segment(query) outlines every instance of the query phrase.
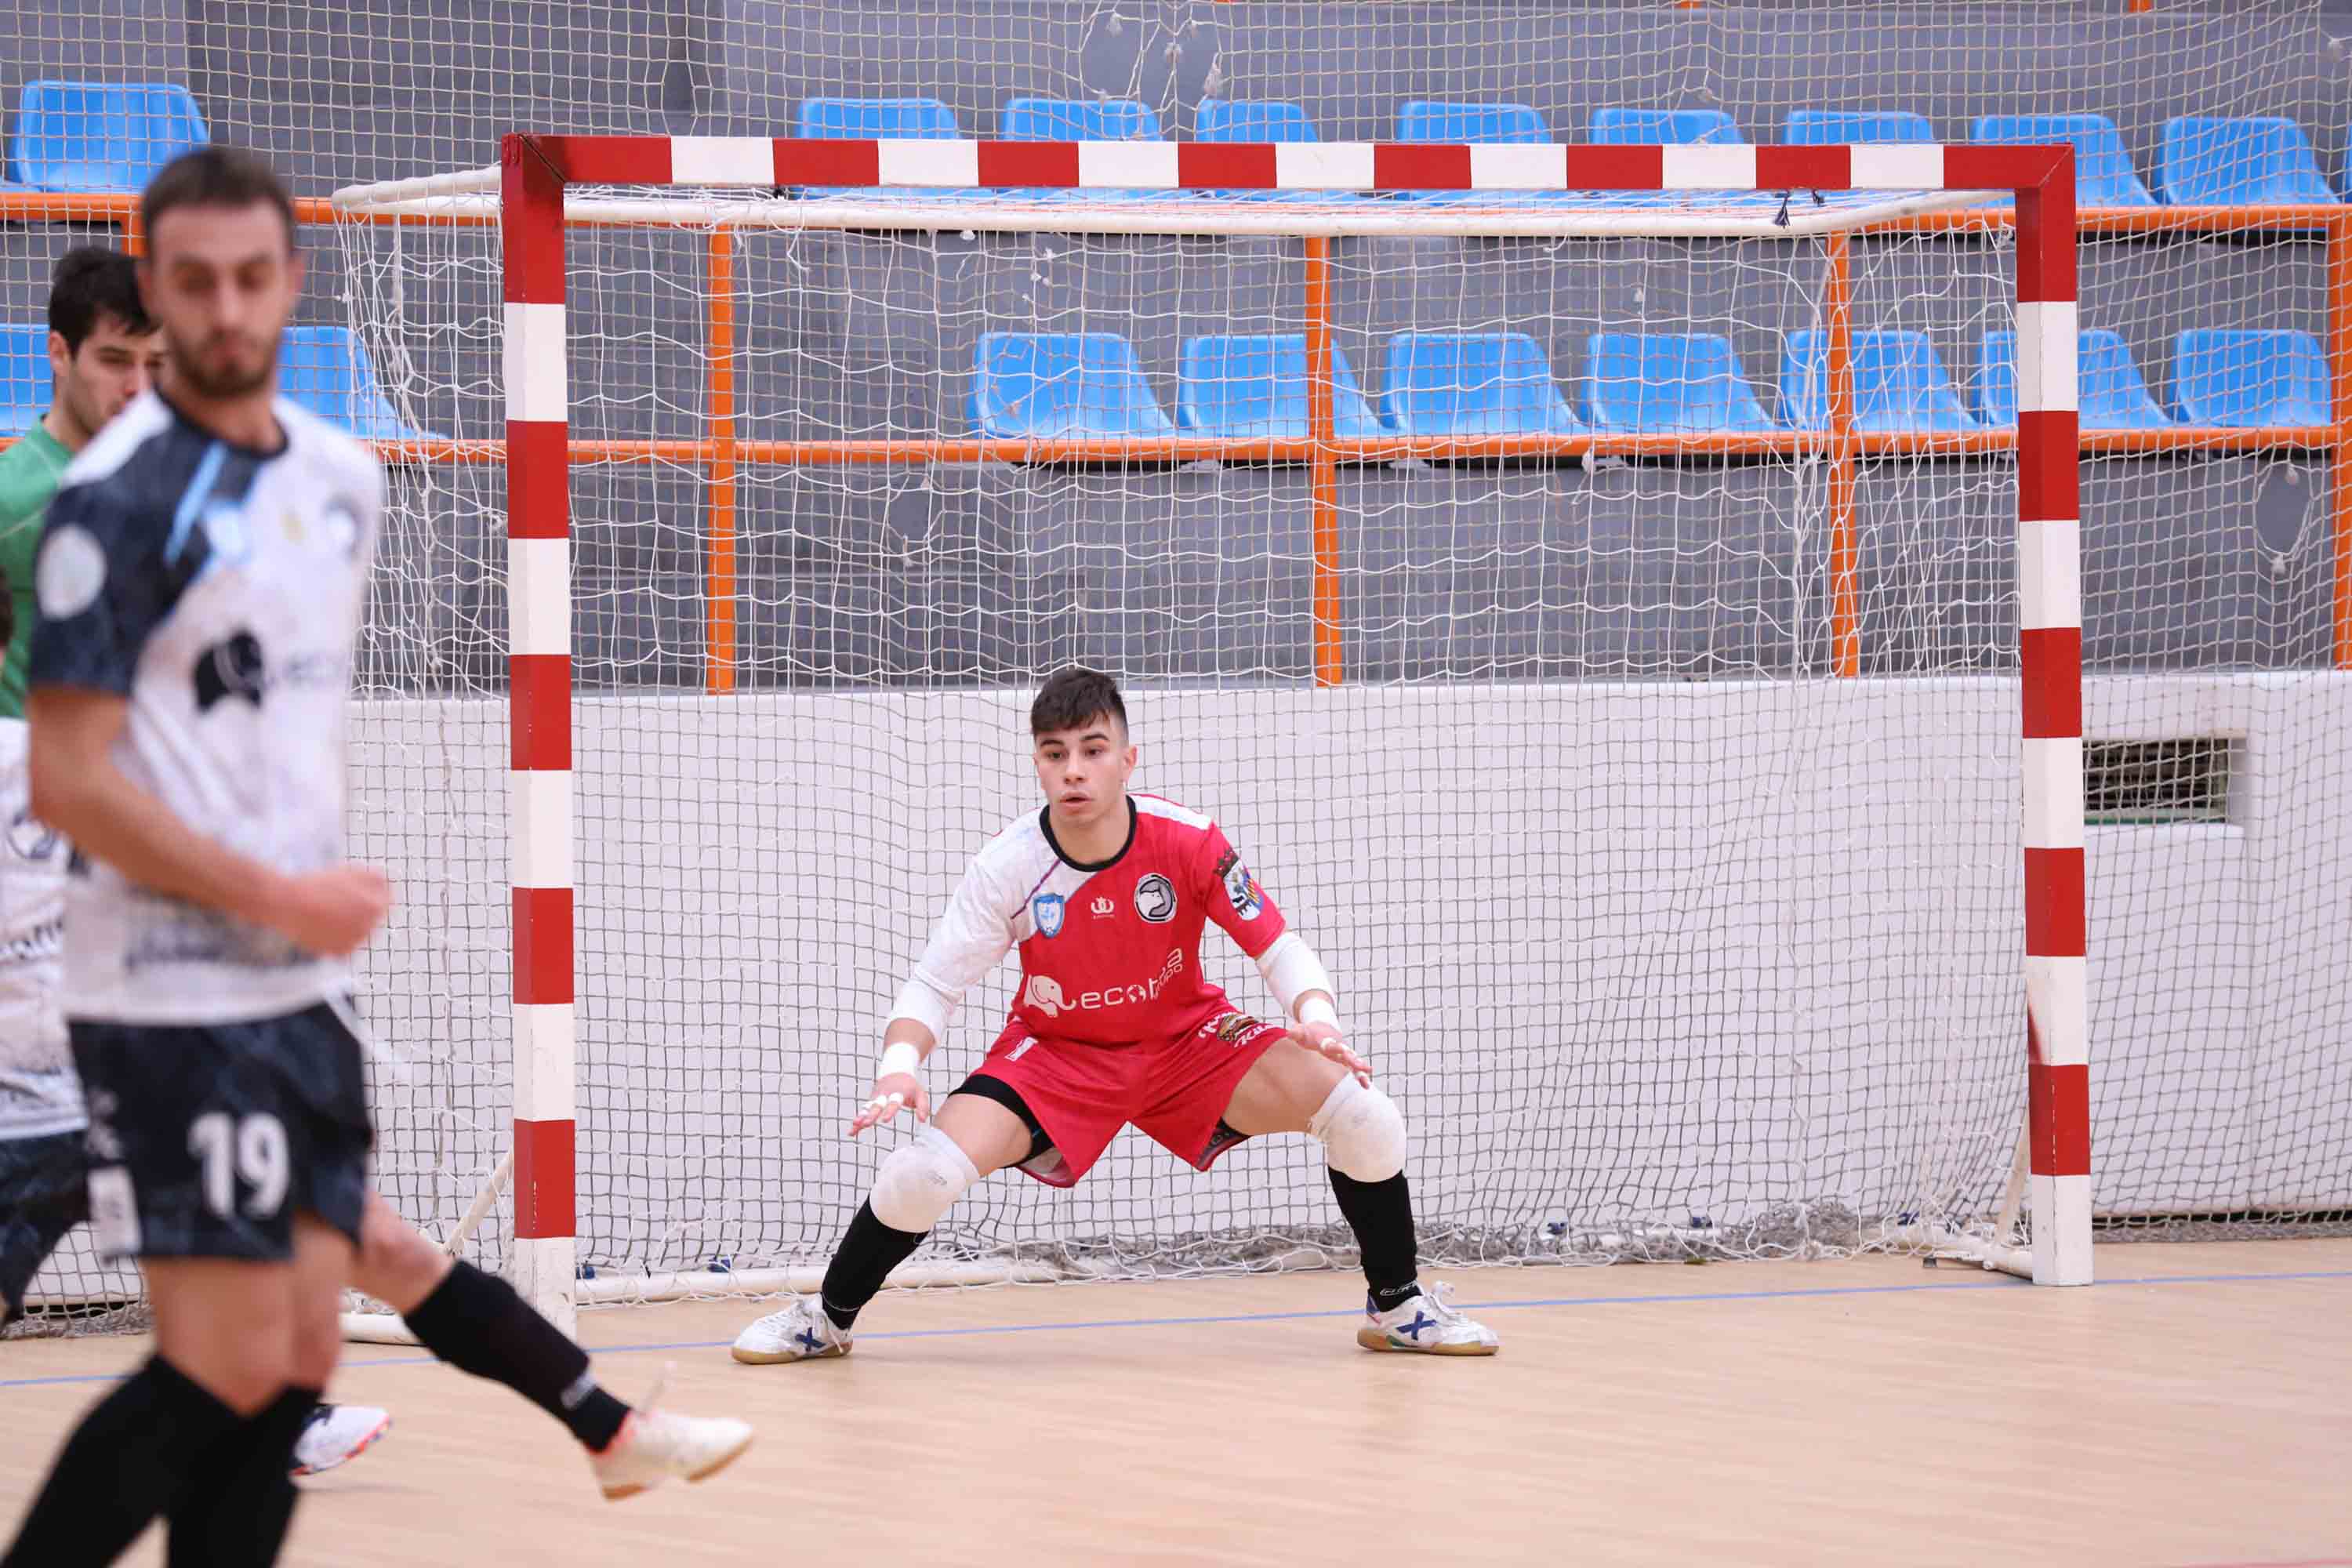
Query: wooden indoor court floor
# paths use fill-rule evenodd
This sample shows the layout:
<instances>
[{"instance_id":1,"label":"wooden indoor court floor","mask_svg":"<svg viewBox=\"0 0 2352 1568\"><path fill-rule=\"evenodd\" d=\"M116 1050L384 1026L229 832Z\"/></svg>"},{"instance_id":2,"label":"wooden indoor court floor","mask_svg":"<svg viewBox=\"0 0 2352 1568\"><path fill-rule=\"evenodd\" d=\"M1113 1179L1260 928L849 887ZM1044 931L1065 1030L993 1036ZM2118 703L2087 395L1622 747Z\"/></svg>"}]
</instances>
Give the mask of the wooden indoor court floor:
<instances>
[{"instance_id":1,"label":"wooden indoor court floor","mask_svg":"<svg viewBox=\"0 0 2352 1568\"><path fill-rule=\"evenodd\" d=\"M1353 1279L1336 1274L1069 1288L884 1294L847 1360L755 1369L733 1364L724 1347L758 1304L696 1303L586 1314L583 1329L609 1386L635 1396L670 1363L677 1407L751 1419L761 1442L722 1476L606 1505L561 1429L508 1393L394 1348L352 1345L335 1394L394 1410L393 1435L349 1467L309 1483L285 1562L359 1568L453 1564L2120 1564L2158 1568L2352 1566L2352 1240L2100 1247L2098 1287L2064 1292L1895 1258L1815 1264L1459 1271L1451 1277L1506 1340L1494 1360L1379 1356L1352 1344ZM0 1342L0 1513L12 1526L78 1412L145 1352L137 1339ZM163 1561L152 1533L129 1561Z\"/></svg>"}]
</instances>

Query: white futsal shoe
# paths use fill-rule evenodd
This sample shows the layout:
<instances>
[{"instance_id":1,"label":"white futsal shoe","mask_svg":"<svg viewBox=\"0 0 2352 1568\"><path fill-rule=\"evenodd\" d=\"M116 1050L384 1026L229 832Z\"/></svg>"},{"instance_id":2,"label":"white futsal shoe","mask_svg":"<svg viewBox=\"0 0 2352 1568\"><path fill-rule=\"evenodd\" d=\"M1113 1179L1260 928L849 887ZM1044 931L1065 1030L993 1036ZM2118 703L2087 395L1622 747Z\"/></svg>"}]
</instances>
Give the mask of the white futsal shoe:
<instances>
[{"instance_id":1,"label":"white futsal shoe","mask_svg":"<svg viewBox=\"0 0 2352 1568\"><path fill-rule=\"evenodd\" d=\"M1499 1350L1499 1338L1495 1331L1467 1317L1449 1303L1453 1287L1442 1282L1383 1312L1375 1310L1368 1300L1365 1324L1357 1332L1358 1344L1371 1350L1446 1355L1493 1355Z\"/></svg>"},{"instance_id":2,"label":"white futsal shoe","mask_svg":"<svg viewBox=\"0 0 2352 1568\"><path fill-rule=\"evenodd\" d=\"M736 1419L694 1417L645 1406L633 1409L611 1444L602 1452L590 1454L592 1468L606 1500L617 1500L635 1495L675 1477L698 1483L733 1462L751 1446L755 1433L748 1424Z\"/></svg>"},{"instance_id":3,"label":"white futsal shoe","mask_svg":"<svg viewBox=\"0 0 2352 1568\"><path fill-rule=\"evenodd\" d=\"M294 1446L291 1472L296 1478L314 1475L337 1468L364 1451L390 1430L393 1421L386 1411L374 1407L322 1404L314 1409Z\"/></svg>"},{"instance_id":4,"label":"white futsal shoe","mask_svg":"<svg viewBox=\"0 0 2352 1568\"><path fill-rule=\"evenodd\" d=\"M757 1320L740 1334L730 1350L734 1360L748 1364L770 1364L845 1355L853 1349L853 1334L835 1326L824 1310L818 1296L798 1297L787 1308Z\"/></svg>"}]
</instances>

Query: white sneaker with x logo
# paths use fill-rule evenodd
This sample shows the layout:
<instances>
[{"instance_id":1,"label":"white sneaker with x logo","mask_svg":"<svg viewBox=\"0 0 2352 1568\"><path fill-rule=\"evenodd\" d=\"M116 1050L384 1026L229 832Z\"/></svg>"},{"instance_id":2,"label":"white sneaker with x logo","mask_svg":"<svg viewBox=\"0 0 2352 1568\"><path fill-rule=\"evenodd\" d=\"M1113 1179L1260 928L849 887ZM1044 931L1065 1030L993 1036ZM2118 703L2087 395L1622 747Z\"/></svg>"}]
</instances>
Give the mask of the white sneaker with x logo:
<instances>
[{"instance_id":1,"label":"white sneaker with x logo","mask_svg":"<svg viewBox=\"0 0 2352 1568\"><path fill-rule=\"evenodd\" d=\"M1366 1320L1356 1334L1359 1344L1370 1350L1446 1355L1493 1355L1499 1350L1499 1337L1494 1331L1474 1321L1451 1305L1452 1285L1441 1283L1381 1311L1368 1298Z\"/></svg>"},{"instance_id":2,"label":"white sneaker with x logo","mask_svg":"<svg viewBox=\"0 0 2352 1568\"><path fill-rule=\"evenodd\" d=\"M741 1331L732 1347L733 1360L749 1364L769 1364L848 1354L854 1342L852 1333L835 1327L816 1296L796 1298L789 1307L757 1320Z\"/></svg>"}]
</instances>

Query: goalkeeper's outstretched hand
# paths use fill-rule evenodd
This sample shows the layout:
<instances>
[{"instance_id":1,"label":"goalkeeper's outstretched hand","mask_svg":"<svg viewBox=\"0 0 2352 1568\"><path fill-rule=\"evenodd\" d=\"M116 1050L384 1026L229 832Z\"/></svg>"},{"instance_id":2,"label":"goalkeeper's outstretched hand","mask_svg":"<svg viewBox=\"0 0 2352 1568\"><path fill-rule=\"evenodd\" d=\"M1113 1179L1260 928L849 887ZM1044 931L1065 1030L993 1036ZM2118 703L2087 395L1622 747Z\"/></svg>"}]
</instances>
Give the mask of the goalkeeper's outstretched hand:
<instances>
[{"instance_id":1,"label":"goalkeeper's outstretched hand","mask_svg":"<svg viewBox=\"0 0 2352 1568\"><path fill-rule=\"evenodd\" d=\"M1293 1023L1286 1031L1290 1038L1303 1047L1338 1063L1353 1074L1362 1086L1369 1088L1371 1080L1371 1069L1369 1064L1348 1047L1337 1027L1325 1022L1315 1021L1302 1024Z\"/></svg>"},{"instance_id":2,"label":"goalkeeper's outstretched hand","mask_svg":"<svg viewBox=\"0 0 2352 1568\"><path fill-rule=\"evenodd\" d=\"M919 1124L929 1122L930 1111L929 1099L918 1076L910 1073L895 1073L877 1079L872 1096L851 1122L847 1132L853 1137L892 1120L903 1109L910 1109Z\"/></svg>"}]
</instances>

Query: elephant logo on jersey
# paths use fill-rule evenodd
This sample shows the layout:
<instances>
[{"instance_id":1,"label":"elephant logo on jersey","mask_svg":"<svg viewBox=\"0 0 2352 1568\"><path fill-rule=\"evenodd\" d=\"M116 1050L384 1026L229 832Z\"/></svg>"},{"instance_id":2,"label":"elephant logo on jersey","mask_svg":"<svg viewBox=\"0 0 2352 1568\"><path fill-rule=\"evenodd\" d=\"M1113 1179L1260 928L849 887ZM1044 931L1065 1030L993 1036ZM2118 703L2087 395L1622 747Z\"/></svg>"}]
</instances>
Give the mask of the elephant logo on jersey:
<instances>
[{"instance_id":1,"label":"elephant logo on jersey","mask_svg":"<svg viewBox=\"0 0 2352 1568\"><path fill-rule=\"evenodd\" d=\"M1057 981L1047 975L1039 974L1029 977L1024 1003L1051 1018L1055 1017L1066 1004L1065 994Z\"/></svg>"},{"instance_id":2,"label":"elephant logo on jersey","mask_svg":"<svg viewBox=\"0 0 2352 1568\"><path fill-rule=\"evenodd\" d=\"M1229 847L1216 864L1214 873L1223 882L1237 918L1244 921L1254 921L1262 910L1265 897L1261 887L1234 850Z\"/></svg>"},{"instance_id":3,"label":"elephant logo on jersey","mask_svg":"<svg viewBox=\"0 0 2352 1568\"><path fill-rule=\"evenodd\" d=\"M267 685L263 653L257 638L248 630L242 629L199 653L193 674L198 711L204 713L226 698L242 697L259 709Z\"/></svg>"},{"instance_id":4,"label":"elephant logo on jersey","mask_svg":"<svg viewBox=\"0 0 2352 1568\"><path fill-rule=\"evenodd\" d=\"M1144 921L1153 923L1167 923L1173 919L1177 905L1176 894L1169 879L1158 873L1150 873L1137 883L1134 896L1137 911Z\"/></svg>"},{"instance_id":5,"label":"elephant logo on jersey","mask_svg":"<svg viewBox=\"0 0 2352 1568\"><path fill-rule=\"evenodd\" d=\"M1041 893L1032 900L1032 911L1036 929L1041 936L1050 939L1058 935L1063 927L1066 910L1066 900L1061 894Z\"/></svg>"}]
</instances>

